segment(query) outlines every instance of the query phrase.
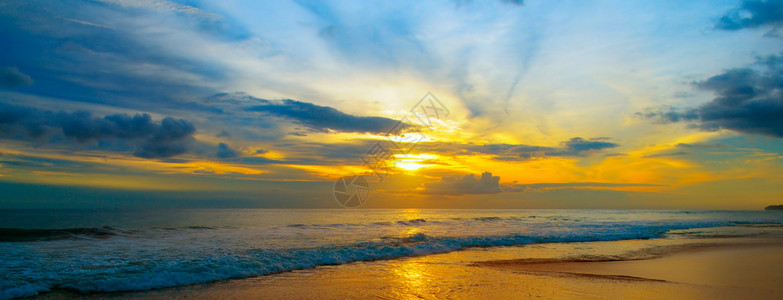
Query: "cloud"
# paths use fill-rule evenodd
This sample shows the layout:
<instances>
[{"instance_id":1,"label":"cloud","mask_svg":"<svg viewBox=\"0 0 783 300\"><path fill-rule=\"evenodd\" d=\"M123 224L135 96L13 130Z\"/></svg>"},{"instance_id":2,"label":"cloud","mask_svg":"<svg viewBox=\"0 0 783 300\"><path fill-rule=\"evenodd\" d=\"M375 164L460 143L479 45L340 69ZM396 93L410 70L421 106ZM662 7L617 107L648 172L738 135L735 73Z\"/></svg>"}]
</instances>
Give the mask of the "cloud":
<instances>
[{"instance_id":1,"label":"cloud","mask_svg":"<svg viewBox=\"0 0 783 300\"><path fill-rule=\"evenodd\" d=\"M385 134L396 125L399 121L383 117L369 116L356 116L344 113L334 108L326 106L321 106L310 103L287 99L276 101L256 99L262 101L263 105L257 105L246 108L249 111L261 112L274 116L288 119L317 131L334 131L364 133ZM404 128L409 128L411 125L405 125Z\"/></svg>"},{"instance_id":2,"label":"cloud","mask_svg":"<svg viewBox=\"0 0 783 300\"><path fill-rule=\"evenodd\" d=\"M60 136L83 145L91 142L116 141L128 142L136 147L133 155L145 158L163 158L175 156L186 152L190 143L194 140L192 136L196 130L193 124L185 120L166 117L159 124L152 121L149 114L136 114L132 117L126 114L116 114L103 117L93 117L89 111L79 111L70 113L62 111L49 111L11 105L0 103L0 138L5 138L30 141L39 140L49 137L49 141L57 141L56 137Z\"/></svg>"},{"instance_id":3,"label":"cloud","mask_svg":"<svg viewBox=\"0 0 783 300\"><path fill-rule=\"evenodd\" d=\"M193 124L183 119L176 119L169 117L165 117L159 126L155 126L155 130L151 136L145 138L140 147L133 155L146 158L162 158L169 157L185 153L190 142L194 140L192 136L196 130Z\"/></svg>"},{"instance_id":4,"label":"cloud","mask_svg":"<svg viewBox=\"0 0 783 300\"><path fill-rule=\"evenodd\" d=\"M524 4L524 1L522 0L500 0L500 2L510 4L516 5L520 5L520 6Z\"/></svg>"},{"instance_id":5,"label":"cloud","mask_svg":"<svg viewBox=\"0 0 783 300\"><path fill-rule=\"evenodd\" d=\"M221 132L214 136L217 137L231 137L231 134L229 133L224 129L222 130L221 131Z\"/></svg>"},{"instance_id":6,"label":"cloud","mask_svg":"<svg viewBox=\"0 0 783 300\"><path fill-rule=\"evenodd\" d=\"M439 195L453 195L476 194L492 194L501 192L499 184L499 176L494 176L489 172L484 172L479 179L474 174L468 174L461 177L457 176L450 176L442 177L440 181L436 182L425 183L421 192L422 194Z\"/></svg>"},{"instance_id":7,"label":"cloud","mask_svg":"<svg viewBox=\"0 0 783 300\"><path fill-rule=\"evenodd\" d=\"M503 192L524 192L557 189L584 189L607 188L632 187L662 187L666 185L652 184L620 183L583 182L582 182L567 182L563 183L545 183L523 184L504 184L502 188Z\"/></svg>"},{"instance_id":8,"label":"cloud","mask_svg":"<svg viewBox=\"0 0 783 300\"><path fill-rule=\"evenodd\" d=\"M0 39L4 40L0 52L0 66L15 65L35 80L36 84L25 91L33 94L84 102L104 103L129 107L143 103L147 111L156 106L175 106L178 101L215 93L219 82L228 76L226 68L217 62L205 59L189 51L185 41L195 44L224 37L223 28L232 28L221 21L207 21L187 13L188 7L165 1L110 1L116 4L99 3L95 1L51 1L32 0L21 2L4 2L0 15ZM157 7L152 9L141 8L147 4Z\"/></svg>"},{"instance_id":9,"label":"cloud","mask_svg":"<svg viewBox=\"0 0 783 300\"><path fill-rule=\"evenodd\" d=\"M455 148L462 149L467 152L462 154L477 153L495 155L493 159L503 161L513 161L526 160L551 156L566 156L579 157L586 156L591 153L605 149L619 147L617 143L607 142L608 138L603 137L586 140L580 137L574 137L567 141L561 142L561 147L554 147L530 145L518 144L496 144L474 145L470 144L466 145L444 144L429 146L425 144L423 147L437 151L450 151Z\"/></svg>"},{"instance_id":10,"label":"cloud","mask_svg":"<svg viewBox=\"0 0 783 300\"><path fill-rule=\"evenodd\" d=\"M681 156L689 154L689 152L683 151L663 151L665 152L661 152L653 154L643 156L643 158L651 158L664 157Z\"/></svg>"},{"instance_id":11,"label":"cloud","mask_svg":"<svg viewBox=\"0 0 783 300\"><path fill-rule=\"evenodd\" d=\"M748 28L755 28L765 26L770 26L776 28L783 24L783 1L777 0L746 0L738 7L728 12L722 16L716 25L717 29L732 31Z\"/></svg>"},{"instance_id":12,"label":"cloud","mask_svg":"<svg viewBox=\"0 0 783 300\"><path fill-rule=\"evenodd\" d=\"M692 121L698 119L698 115L696 111L691 109L691 110L684 111L678 108L669 106L664 106L660 107L654 107L648 108L643 112L638 112L635 114L636 116L655 121L657 123L664 124L683 121Z\"/></svg>"},{"instance_id":13,"label":"cloud","mask_svg":"<svg viewBox=\"0 0 783 300\"><path fill-rule=\"evenodd\" d=\"M744 68L730 69L721 74L713 76L704 81L696 82L695 87L714 92L716 96L713 100L695 108L681 109L673 107L649 108L644 112L636 113L641 117L654 120L660 123L689 122L691 127L707 131L716 131L722 129L732 130L737 132L762 135L781 138L783 134L783 83L783 59L778 54L759 58L755 65Z\"/></svg>"},{"instance_id":14,"label":"cloud","mask_svg":"<svg viewBox=\"0 0 783 300\"><path fill-rule=\"evenodd\" d=\"M33 84L31 77L21 72L15 67L0 67L0 89L11 89L19 87L28 86Z\"/></svg>"},{"instance_id":15,"label":"cloud","mask_svg":"<svg viewBox=\"0 0 783 300\"><path fill-rule=\"evenodd\" d=\"M596 138L588 140L579 137L575 137L562 143L562 147L559 151L547 153L547 155L554 156L583 156L588 153L604 149L618 147L619 145L614 143L603 141L607 138Z\"/></svg>"},{"instance_id":16,"label":"cloud","mask_svg":"<svg viewBox=\"0 0 783 300\"><path fill-rule=\"evenodd\" d=\"M477 145L472 145L465 148L471 151L487 154L504 155L514 154L528 157L538 154L543 154L557 150L557 148L551 147L516 144L487 144L479 146Z\"/></svg>"},{"instance_id":17,"label":"cloud","mask_svg":"<svg viewBox=\"0 0 783 300\"><path fill-rule=\"evenodd\" d=\"M719 148L726 146L720 143L679 143L675 146L678 148L691 149L700 149Z\"/></svg>"},{"instance_id":18,"label":"cloud","mask_svg":"<svg viewBox=\"0 0 783 300\"><path fill-rule=\"evenodd\" d=\"M212 21L218 20L222 18L221 16L211 13L195 7L163 0L97 0L100 2L108 3L124 7L148 9L154 11L163 13L168 12L173 12L196 17Z\"/></svg>"},{"instance_id":19,"label":"cloud","mask_svg":"<svg viewBox=\"0 0 783 300\"><path fill-rule=\"evenodd\" d=\"M240 152L234 149L230 148L227 144L223 143L219 143L217 153L216 151L216 156L220 158L231 158L236 157L240 155Z\"/></svg>"},{"instance_id":20,"label":"cloud","mask_svg":"<svg viewBox=\"0 0 783 300\"><path fill-rule=\"evenodd\" d=\"M274 145L275 147L285 149L286 152L292 155L289 159L296 162L306 164L315 164L319 165L326 164L344 164L361 163L361 159L377 142L377 140L369 139L358 139L347 142L336 142L326 143L312 142L290 143L279 143Z\"/></svg>"},{"instance_id":21,"label":"cloud","mask_svg":"<svg viewBox=\"0 0 783 300\"><path fill-rule=\"evenodd\" d=\"M655 153L643 156L643 158L647 158L668 157L688 155L693 151L712 149L724 147L724 145L719 143L677 143L673 149L669 149Z\"/></svg>"}]
</instances>

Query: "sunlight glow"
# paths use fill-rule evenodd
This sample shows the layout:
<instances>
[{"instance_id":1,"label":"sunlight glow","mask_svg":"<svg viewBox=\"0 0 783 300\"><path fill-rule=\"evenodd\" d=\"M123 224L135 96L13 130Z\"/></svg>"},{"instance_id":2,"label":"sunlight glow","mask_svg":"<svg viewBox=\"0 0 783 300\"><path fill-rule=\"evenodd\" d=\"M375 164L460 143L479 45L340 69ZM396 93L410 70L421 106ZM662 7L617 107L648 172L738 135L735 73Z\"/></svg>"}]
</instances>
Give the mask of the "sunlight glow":
<instances>
[{"instance_id":1,"label":"sunlight glow","mask_svg":"<svg viewBox=\"0 0 783 300\"><path fill-rule=\"evenodd\" d=\"M426 167L433 166L436 164L426 163L427 161L431 161L439 157L437 155L427 154L395 154L394 156L395 160L394 161L395 167L400 169L412 171L420 169Z\"/></svg>"}]
</instances>

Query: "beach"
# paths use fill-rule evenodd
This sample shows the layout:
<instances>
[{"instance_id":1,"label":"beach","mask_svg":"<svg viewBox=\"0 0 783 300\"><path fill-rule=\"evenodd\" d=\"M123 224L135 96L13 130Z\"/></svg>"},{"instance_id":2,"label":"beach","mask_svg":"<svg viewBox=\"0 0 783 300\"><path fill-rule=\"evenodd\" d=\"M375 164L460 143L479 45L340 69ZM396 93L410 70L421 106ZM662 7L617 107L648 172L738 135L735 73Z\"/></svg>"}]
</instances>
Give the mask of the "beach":
<instances>
[{"instance_id":1,"label":"beach","mask_svg":"<svg viewBox=\"0 0 783 300\"><path fill-rule=\"evenodd\" d=\"M193 210L126 211L0 211L0 254L0 298L69 299L387 299L592 298L683 299L747 298L762 299L782 298L780 269L783 265L783 214L772 212L750 211L564 210L394 210L197 209ZM45 225L30 220L47 220Z\"/></svg>"},{"instance_id":2,"label":"beach","mask_svg":"<svg viewBox=\"0 0 783 300\"><path fill-rule=\"evenodd\" d=\"M325 266L264 276L140 292L81 294L65 291L42 294L34 299L172 299L379 299L693 299L780 299L783 295L783 239L776 237L737 238L732 237L697 240L674 240L670 239L607 241L561 244L547 244L466 250L448 253L380 261L358 262L340 265Z\"/></svg>"}]
</instances>

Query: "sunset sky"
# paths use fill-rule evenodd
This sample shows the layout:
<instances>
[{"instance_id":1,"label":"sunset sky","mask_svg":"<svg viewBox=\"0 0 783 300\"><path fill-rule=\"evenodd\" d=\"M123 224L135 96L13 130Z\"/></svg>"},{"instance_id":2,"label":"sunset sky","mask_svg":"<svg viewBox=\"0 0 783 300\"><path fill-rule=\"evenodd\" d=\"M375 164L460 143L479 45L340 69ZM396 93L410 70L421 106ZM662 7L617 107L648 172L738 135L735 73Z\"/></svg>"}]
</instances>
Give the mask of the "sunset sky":
<instances>
[{"instance_id":1,"label":"sunset sky","mask_svg":"<svg viewBox=\"0 0 783 300\"><path fill-rule=\"evenodd\" d=\"M365 207L514 208L647 208L760 209L783 200L783 1L467 1L254 1L76 0L72 1L0 1L0 208L282 207L338 208L331 191L336 179L344 175L366 174L372 184ZM406 134L424 137L409 154L390 157L392 168L379 183L361 159L402 119ZM426 127L410 122L411 110L429 91L448 112Z\"/></svg>"}]
</instances>

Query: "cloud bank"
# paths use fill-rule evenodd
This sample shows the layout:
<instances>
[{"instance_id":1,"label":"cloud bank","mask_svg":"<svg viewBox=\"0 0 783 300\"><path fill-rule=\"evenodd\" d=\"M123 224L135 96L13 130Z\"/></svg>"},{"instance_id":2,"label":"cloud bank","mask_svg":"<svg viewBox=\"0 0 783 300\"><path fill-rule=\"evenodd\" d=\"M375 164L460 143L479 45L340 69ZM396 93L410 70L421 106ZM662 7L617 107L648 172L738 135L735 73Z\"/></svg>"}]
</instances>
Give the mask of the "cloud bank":
<instances>
[{"instance_id":1,"label":"cloud bank","mask_svg":"<svg viewBox=\"0 0 783 300\"><path fill-rule=\"evenodd\" d=\"M0 103L0 138L33 141L41 141L47 138L49 142L56 142L60 136L82 145L92 142L104 142L121 141L134 146L133 156L148 158L163 158L175 156L187 152L196 130L193 124L183 119L165 118L158 123L153 122L149 114L136 114L132 116L125 114L115 114L102 117L93 117L91 112L85 111L79 111L70 113L62 111L48 111Z\"/></svg>"},{"instance_id":2,"label":"cloud bank","mask_svg":"<svg viewBox=\"0 0 783 300\"><path fill-rule=\"evenodd\" d=\"M714 131L725 129L743 133L755 134L783 138L783 90L783 57L776 55L759 58L754 65L742 68L728 70L721 74L713 76L704 81L694 83L699 88L714 92L716 96L713 100L695 108L681 109L673 107L650 108L644 112L636 113L641 117L654 120L660 123L689 122L691 127L707 131Z\"/></svg>"}]
</instances>

